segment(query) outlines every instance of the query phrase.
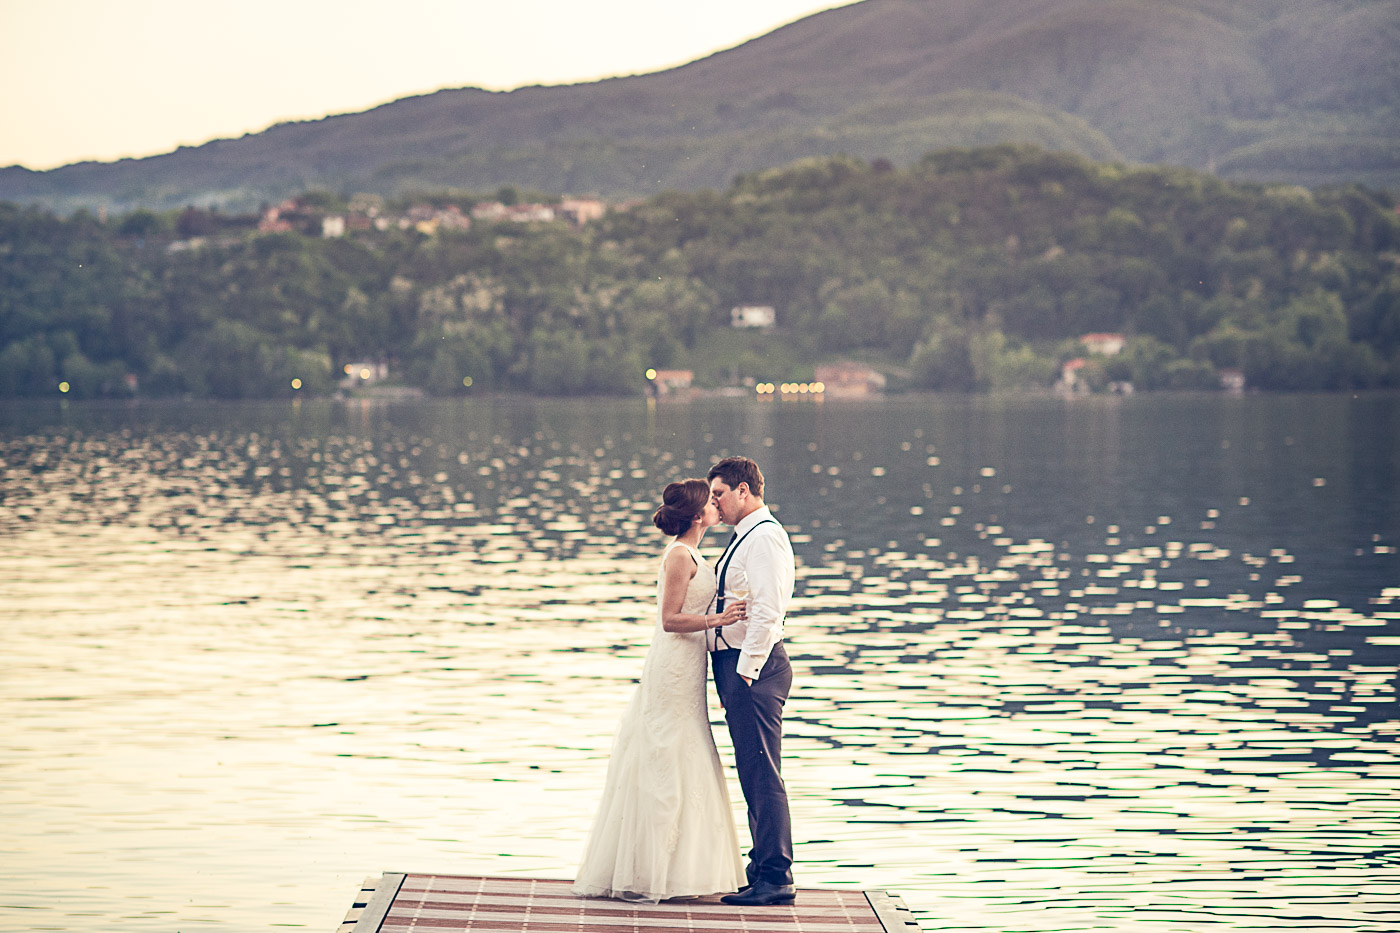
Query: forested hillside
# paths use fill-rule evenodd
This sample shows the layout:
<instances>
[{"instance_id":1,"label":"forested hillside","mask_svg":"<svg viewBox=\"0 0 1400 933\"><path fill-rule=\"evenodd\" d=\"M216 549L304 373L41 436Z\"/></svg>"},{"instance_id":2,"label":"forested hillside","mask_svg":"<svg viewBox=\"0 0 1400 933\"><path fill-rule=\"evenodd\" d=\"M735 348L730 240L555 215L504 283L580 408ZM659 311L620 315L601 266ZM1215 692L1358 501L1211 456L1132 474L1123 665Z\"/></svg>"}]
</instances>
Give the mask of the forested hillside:
<instances>
[{"instance_id":1,"label":"forested hillside","mask_svg":"<svg viewBox=\"0 0 1400 933\"><path fill-rule=\"evenodd\" d=\"M1220 369L1242 368L1251 387L1277 390L1362 388L1400 385L1400 225L1393 196L1357 187L1326 191L1232 183L1185 169L1129 168L1019 146L933 153L908 169L844 158L810 160L742 176L726 191L668 192L590 224L477 222L467 231L368 228L339 237L255 231L256 218L199 211L62 218L30 207L0 206L0 396L54 396L61 381L73 395L273 396L331 391L347 361L387 362L391 378L436 394L496 389L554 393L638 393L647 367L692 367L703 385L739 379L803 379L820 360L856 356L887 370L896 386L963 391L1046 388L1090 332L1122 332L1130 337L1125 352L1088 367L1090 381L1130 380L1140 389L1217 387ZM733 331L730 308L740 304L771 304L779 317L773 334ZM305 199L326 213L344 208L332 194Z\"/></svg>"},{"instance_id":2,"label":"forested hillside","mask_svg":"<svg viewBox=\"0 0 1400 933\"><path fill-rule=\"evenodd\" d=\"M868 0L811 16L733 49L663 72L560 87L528 87L501 93L458 87L360 112L295 123L150 158L72 165L45 172L0 168L0 200L43 204L55 210L208 207L243 210L311 188L392 195L431 189L489 190L502 185L622 197L727 186L736 175L810 156L844 154L908 166L929 150L1015 141L1104 160L1183 165L1232 177L1317 185L1358 183L1400 190L1400 0ZM528 36L498 36L481 41L528 42Z\"/></svg>"}]
</instances>

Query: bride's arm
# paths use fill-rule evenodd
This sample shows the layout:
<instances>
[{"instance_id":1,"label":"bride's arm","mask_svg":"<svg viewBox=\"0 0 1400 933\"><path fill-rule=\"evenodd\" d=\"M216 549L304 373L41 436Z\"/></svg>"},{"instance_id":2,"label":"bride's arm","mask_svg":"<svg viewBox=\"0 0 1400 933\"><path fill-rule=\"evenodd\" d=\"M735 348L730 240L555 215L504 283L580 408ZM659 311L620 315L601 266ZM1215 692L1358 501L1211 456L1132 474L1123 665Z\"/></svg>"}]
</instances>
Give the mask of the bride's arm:
<instances>
[{"instance_id":1,"label":"bride's arm","mask_svg":"<svg viewBox=\"0 0 1400 933\"><path fill-rule=\"evenodd\" d=\"M684 547L675 547L664 557L662 569L661 602L660 608L662 624L665 631L676 633L702 631L709 628L730 624L743 618L743 602L736 600L727 605L724 613L694 614L681 611L689 584L696 571L696 565L689 552Z\"/></svg>"}]
</instances>

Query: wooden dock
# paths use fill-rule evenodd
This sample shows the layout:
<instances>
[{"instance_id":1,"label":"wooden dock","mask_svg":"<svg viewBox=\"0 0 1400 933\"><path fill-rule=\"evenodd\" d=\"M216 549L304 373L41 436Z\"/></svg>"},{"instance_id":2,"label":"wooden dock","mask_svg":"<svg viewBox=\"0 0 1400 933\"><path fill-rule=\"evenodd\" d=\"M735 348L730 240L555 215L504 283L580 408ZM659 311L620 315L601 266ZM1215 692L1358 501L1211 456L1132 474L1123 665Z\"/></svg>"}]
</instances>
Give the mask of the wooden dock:
<instances>
[{"instance_id":1,"label":"wooden dock","mask_svg":"<svg viewBox=\"0 0 1400 933\"><path fill-rule=\"evenodd\" d=\"M721 904L718 896L678 899L650 905L572 895L569 880L387 873L366 881L337 933L457 933L461 931L545 933L680 933L685 930L712 933L919 933L920 928L907 907L894 895L875 891L799 888L797 902L789 906L737 908Z\"/></svg>"}]
</instances>

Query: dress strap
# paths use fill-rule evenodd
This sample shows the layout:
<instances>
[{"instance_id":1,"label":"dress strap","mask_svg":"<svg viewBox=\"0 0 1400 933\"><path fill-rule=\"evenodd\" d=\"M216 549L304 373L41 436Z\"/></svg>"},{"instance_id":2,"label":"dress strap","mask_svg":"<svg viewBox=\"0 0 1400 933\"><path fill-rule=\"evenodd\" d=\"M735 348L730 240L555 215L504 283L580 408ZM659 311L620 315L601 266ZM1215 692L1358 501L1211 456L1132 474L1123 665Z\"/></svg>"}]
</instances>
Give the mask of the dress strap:
<instances>
[{"instance_id":1,"label":"dress strap","mask_svg":"<svg viewBox=\"0 0 1400 933\"><path fill-rule=\"evenodd\" d=\"M703 562L697 550L691 546L678 540L672 540L663 551L662 558L663 560L670 550L678 546L686 549L698 566Z\"/></svg>"}]
</instances>

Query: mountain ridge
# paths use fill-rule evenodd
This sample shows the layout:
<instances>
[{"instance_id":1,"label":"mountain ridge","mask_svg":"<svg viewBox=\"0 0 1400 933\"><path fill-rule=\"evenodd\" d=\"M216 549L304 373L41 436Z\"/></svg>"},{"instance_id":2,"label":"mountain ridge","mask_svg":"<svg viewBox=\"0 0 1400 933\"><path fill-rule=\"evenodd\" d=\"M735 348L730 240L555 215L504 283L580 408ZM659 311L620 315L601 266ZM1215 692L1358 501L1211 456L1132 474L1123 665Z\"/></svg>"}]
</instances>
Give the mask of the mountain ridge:
<instances>
[{"instance_id":1,"label":"mountain ridge","mask_svg":"<svg viewBox=\"0 0 1400 933\"><path fill-rule=\"evenodd\" d=\"M842 153L909 163L935 148L1014 141L1070 150L1095 159L1181 164L1240 178L1308 184L1400 184L1400 0L1306 0L1283 9L1268 0L869 0L811 15L751 41L663 71L571 85L529 86L503 92L460 87L402 99L361 112L278 124L265 131L141 159L80 163L38 173L18 167L0 168L0 200L42 203L59 210L87 206L170 208L190 203L242 208L314 187L392 194L424 189L492 190L503 185L620 196L646 195L664 188L723 187L737 174L801 157Z\"/></svg>"}]
</instances>

